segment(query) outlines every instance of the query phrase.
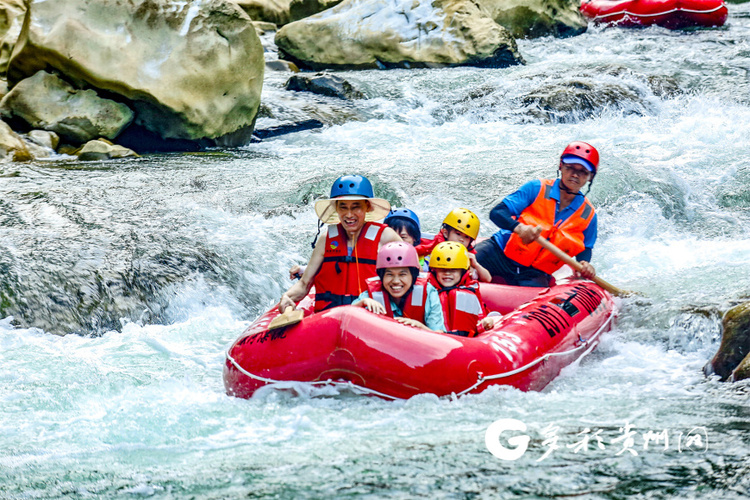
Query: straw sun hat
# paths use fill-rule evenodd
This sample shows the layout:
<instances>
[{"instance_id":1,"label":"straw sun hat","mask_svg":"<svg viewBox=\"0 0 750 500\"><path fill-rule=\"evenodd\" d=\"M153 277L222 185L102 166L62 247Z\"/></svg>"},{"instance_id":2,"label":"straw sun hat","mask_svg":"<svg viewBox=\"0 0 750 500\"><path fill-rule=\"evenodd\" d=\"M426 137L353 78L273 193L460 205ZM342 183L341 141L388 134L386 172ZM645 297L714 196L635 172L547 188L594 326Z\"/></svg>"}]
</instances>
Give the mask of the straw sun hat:
<instances>
[{"instance_id":1,"label":"straw sun hat","mask_svg":"<svg viewBox=\"0 0 750 500\"><path fill-rule=\"evenodd\" d=\"M370 204L370 210L366 213L365 221L375 221L383 219L390 211L390 204L387 200L380 198L375 198L372 186L370 182L366 177L359 175L349 175L341 177L335 181L331 189L331 193L330 198L318 200L315 204L315 212L318 218L323 222L327 224L336 224L340 222L336 209L336 201L361 200L367 200Z\"/></svg>"}]
</instances>

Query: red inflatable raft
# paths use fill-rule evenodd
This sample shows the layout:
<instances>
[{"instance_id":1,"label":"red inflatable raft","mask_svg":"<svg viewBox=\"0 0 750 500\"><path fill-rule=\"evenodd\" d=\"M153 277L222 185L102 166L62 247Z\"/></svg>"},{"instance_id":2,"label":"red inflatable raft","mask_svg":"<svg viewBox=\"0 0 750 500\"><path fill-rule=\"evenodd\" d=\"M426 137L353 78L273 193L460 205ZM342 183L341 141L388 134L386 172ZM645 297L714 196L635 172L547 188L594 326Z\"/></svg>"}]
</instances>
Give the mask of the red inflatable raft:
<instances>
[{"instance_id":1,"label":"red inflatable raft","mask_svg":"<svg viewBox=\"0 0 750 500\"><path fill-rule=\"evenodd\" d=\"M581 13L588 19L596 23L612 23L621 26L642 26L657 25L671 29L680 29L690 27L709 27L722 26L726 21L728 13L724 0L584 0L580 8Z\"/></svg>"},{"instance_id":2,"label":"red inflatable raft","mask_svg":"<svg viewBox=\"0 0 750 500\"><path fill-rule=\"evenodd\" d=\"M581 280L562 281L551 289L512 287L504 285L482 284L481 291L488 308L504 314L492 330L474 338L434 333L403 325L389 318L376 315L358 307L342 306L312 315L312 299L310 295L298 305L306 312L303 322L270 332L266 327L279 312L274 308L258 318L228 350L224 370L224 382L228 395L248 398L259 388L269 384L291 382L307 382L315 384L344 384L366 393L392 399L407 398L424 392L442 396L481 392L489 386L497 384L508 385L524 390L541 390L566 366L592 350L597 344L602 333L612 328L617 309L611 295L593 283Z\"/></svg>"}]
</instances>

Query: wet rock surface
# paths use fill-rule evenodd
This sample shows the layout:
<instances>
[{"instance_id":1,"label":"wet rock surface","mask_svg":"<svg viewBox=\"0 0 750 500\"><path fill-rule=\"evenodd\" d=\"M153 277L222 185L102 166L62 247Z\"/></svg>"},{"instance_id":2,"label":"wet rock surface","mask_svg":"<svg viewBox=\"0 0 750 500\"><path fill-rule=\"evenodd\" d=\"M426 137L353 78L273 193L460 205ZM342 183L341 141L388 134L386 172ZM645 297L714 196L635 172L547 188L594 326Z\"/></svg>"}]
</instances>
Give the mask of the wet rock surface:
<instances>
[{"instance_id":1,"label":"wet rock surface","mask_svg":"<svg viewBox=\"0 0 750 500\"><path fill-rule=\"evenodd\" d=\"M707 375L716 374L723 380L741 380L750 376L750 302L745 302L727 311L722 320L722 340L717 352L710 362L704 367L704 371Z\"/></svg>"},{"instance_id":2,"label":"wet rock surface","mask_svg":"<svg viewBox=\"0 0 750 500\"><path fill-rule=\"evenodd\" d=\"M406 1L368 0L347 0L323 12L286 25L277 33L275 41L283 57L306 69L357 69L431 67L466 65L484 67L505 67L523 63L514 38L475 4L467 0Z\"/></svg>"},{"instance_id":3,"label":"wet rock surface","mask_svg":"<svg viewBox=\"0 0 750 500\"><path fill-rule=\"evenodd\" d=\"M30 4L26 25L17 43L8 67L8 79L11 86L43 69L52 68L71 81L107 94L129 105L136 113L135 123L166 139L198 140L207 139L219 145L237 145L246 143L250 136L260 97L264 67L262 49L252 21L237 5L223 0L208 0L199 5L183 6L157 0L57 0L53 2L37 1Z\"/></svg>"},{"instance_id":4,"label":"wet rock surface","mask_svg":"<svg viewBox=\"0 0 750 500\"><path fill-rule=\"evenodd\" d=\"M567 37L583 34L587 29L587 22L579 10L580 4L579 0L481 0L480 4L497 23L508 29L513 36L519 38L535 38L544 36Z\"/></svg>"},{"instance_id":5,"label":"wet rock surface","mask_svg":"<svg viewBox=\"0 0 750 500\"><path fill-rule=\"evenodd\" d=\"M291 21L296 21L319 13L335 6L342 2L342 0L292 0L290 6L290 15Z\"/></svg>"},{"instance_id":6,"label":"wet rock surface","mask_svg":"<svg viewBox=\"0 0 750 500\"><path fill-rule=\"evenodd\" d=\"M99 137L112 139L119 135L133 120L134 114L126 105L99 97L96 92L90 89L84 90L77 89L55 75L40 70L35 75L20 82L0 101L0 111L4 116L22 119L32 128L54 132L69 143L80 144Z\"/></svg>"},{"instance_id":7,"label":"wet rock surface","mask_svg":"<svg viewBox=\"0 0 750 500\"><path fill-rule=\"evenodd\" d=\"M290 22L290 6L291 0L231 0L240 6L248 15L254 21L258 21L272 23L281 26Z\"/></svg>"},{"instance_id":8,"label":"wet rock surface","mask_svg":"<svg viewBox=\"0 0 750 500\"><path fill-rule=\"evenodd\" d=\"M360 99L365 97L363 93L356 89L347 81L341 77L335 75L319 73L311 76L306 74L292 76L285 84L285 88L290 91L309 92L330 97L335 97L348 100L355 99Z\"/></svg>"}]
</instances>

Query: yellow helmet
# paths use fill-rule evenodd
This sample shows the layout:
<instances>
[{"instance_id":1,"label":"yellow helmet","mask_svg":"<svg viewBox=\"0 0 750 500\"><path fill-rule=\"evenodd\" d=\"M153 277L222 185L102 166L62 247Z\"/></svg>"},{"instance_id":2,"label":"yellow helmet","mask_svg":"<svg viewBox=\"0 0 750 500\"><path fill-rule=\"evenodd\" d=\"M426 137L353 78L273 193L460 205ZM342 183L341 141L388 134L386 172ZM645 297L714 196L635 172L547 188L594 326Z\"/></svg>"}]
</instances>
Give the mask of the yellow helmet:
<instances>
[{"instance_id":1,"label":"yellow helmet","mask_svg":"<svg viewBox=\"0 0 750 500\"><path fill-rule=\"evenodd\" d=\"M477 238L479 232L480 222L477 216L469 210L464 208L459 208L451 211L446 217L442 223L462 232L474 240Z\"/></svg>"},{"instance_id":2,"label":"yellow helmet","mask_svg":"<svg viewBox=\"0 0 750 500\"><path fill-rule=\"evenodd\" d=\"M470 263L467 249L461 243L445 241L439 244L435 247L431 253L429 264L430 268L449 269L469 269Z\"/></svg>"}]
</instances>

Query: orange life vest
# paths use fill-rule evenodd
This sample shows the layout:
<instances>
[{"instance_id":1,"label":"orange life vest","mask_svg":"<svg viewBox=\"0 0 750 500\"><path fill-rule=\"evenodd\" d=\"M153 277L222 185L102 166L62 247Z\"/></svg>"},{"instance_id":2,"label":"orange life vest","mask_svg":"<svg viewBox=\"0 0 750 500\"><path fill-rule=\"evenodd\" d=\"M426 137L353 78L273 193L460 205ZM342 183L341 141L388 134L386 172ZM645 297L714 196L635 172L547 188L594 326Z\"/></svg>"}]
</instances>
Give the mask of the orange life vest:
<instances>
[{"instance_id":1,"label":"orange life vest","mask_svg":"<svg viewBox=\"0 0 750 500\"><path fill-rule=\"evenodd\" d=\"M570 217L555 224L555 214L557 202L550 194L555 180L541 180L542 184L540 191L535 201L520 214L518 221L524 224L544 227L541 236L549 241L573 258L585 249L583 232L589 225L594 216L595 212L593 205L586 198L581 206ZM505 247L504 252L507 257L524 266L529 266L550 274L561 268L564 263L536 242L525 245L516 233L512 233Z\"/></svg>"},{"instance_id":2,"label":"orange life vest","mask_svg":"<svg viewBox=\"0 0 750 500\"><path fill-rule=\"evenodd\" d=\"M477 323L486 316L486 310L480 293L478 281L471 279L470 272L465 272L459 284L446 288L442 287L435 277L434 273L430 273L428 282L438 290L447 332L463 336L473 337L477 335Z\"/></svg>"},{"instance_id":3,"label":"orange life vest","mask_svg":"<svg viewBox=\"0 0 750 500\"><path fill-rule=\"evenodd\" d=\"M367 287L366 280L376 275L376 262L380 239L386 226L382 224L371 222L367 222L362 228L351 257L348 255L347 242L347 237L342 225L329 225L326 237L323 262L314 280L314 285L316 290L314 311L318 312L332 307L351 304Z\"/></svg>"},{"instance_id":4,"label":"orange life vest","mask_svg":"<svg viewBox=\"0 0 750 500\"><path fill-rule=\"evenodd\" d=\"M404 304L402 309L403 317L413 319L425 323L425 314L427 295L426 287L428 280L426 276L420 275L414 283L409 295L405 297ZM393 313L390 302L390 296L384 291L380 278L376 276L367 280L367 285L369 292L371 298L385 307L387 316L393 318Z\"/></svg>"}]
</instances>

